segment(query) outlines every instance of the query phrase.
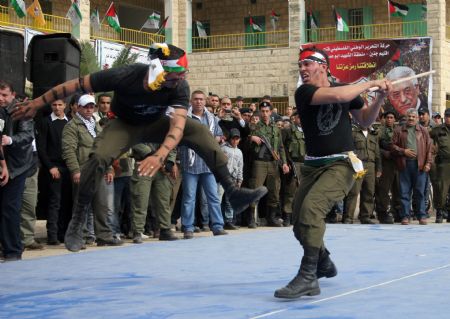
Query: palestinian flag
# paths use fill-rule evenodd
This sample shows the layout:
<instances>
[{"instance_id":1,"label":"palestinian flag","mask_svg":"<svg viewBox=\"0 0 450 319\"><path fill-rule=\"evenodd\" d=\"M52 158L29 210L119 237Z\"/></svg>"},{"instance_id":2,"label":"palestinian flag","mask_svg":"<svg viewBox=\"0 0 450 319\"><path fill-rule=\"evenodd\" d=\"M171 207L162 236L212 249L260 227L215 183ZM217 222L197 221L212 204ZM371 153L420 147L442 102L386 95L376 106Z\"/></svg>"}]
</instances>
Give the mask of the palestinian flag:
<instances>
[{"instance_id":1,"label":"palestinian flag","mask_svg":"<svg viewBox=\"0 0 450 319\"><path fill-rule=\"evenodd\" d=\"M261 32L263 31L261 27L262 26L260 26L254 22L253 18L251 17L250 16L249 23L251 27L253 32Z\"/></svg>"},{"instance_id":2,"label":"palestinian flag","mask_svg":"<svg viewBox=\"0 0 450 319\"><path fill-rule=\"evenodd\" d=\"M169 16L167 16L163 21L161 24L161 26L159 30L158 30L156 34L165 34L165 30L168 22Z\"/></svg>"},{"instance_id":3,"label":"palestinian flag","mask_svg":"<svg viewBox=\"0 0 450 319\"><path fill-rule=\"evenodd\" d=\"M100 24L99 13L97 8L95 8L95 9L92 13L90 17L90 23L93 30L98 31L100 28Z\"/></svg>"},{"instance_id":4,"label":"palestinian flag","mask_svg":"<svg viewBox=\"0 0 450 319\"><path fill-rule=\"evenodd\" d=\"M308 14L308 29L317 29L318 27L318 23L312 11L308 11L307 16Z\"/></svg>"},{"instance_id":5,"label":"palestinian flag","mask_svg":"<svg viewBox=\"0 0 450 319\"><path fill-rule=\"evenodd\" d=\"M160 22L161 17L159 13L155 12L153 12L147 19L141 29L145 28L150 29L158 29Z\"/></svg>"},{"instance_id":6,"label":"palestinian flag","mask_svg":"<svg viewBox=\"0 0 450 319\"><path fill-rule=\"evenodd\" d=\"M278 21L280 16L281 15L277 14L274 10L271 11L270 20L274 31L275 29L276 31Z\"/></svg>"},{"instance_id":7,"label":"palestinian flag","mask_svg":"<svg viewBox=\"0 0 450 319\"><path fill-rule=\"evenodd\" d=\"M106 13L106 18L108 23L116 32L120 33L121 31L121 29L119 19L114 6L114 3L112 2L108 9Z\"/></svg>"},{"instance_id":8,"label":"palestinian flag","mask_svg":"<svg viewBox=\"0 0 450 319\"><path fill-rule=\"evenodd\" d=\"M26 16L26 8L25 4L23 0L11 0L11 4L19 18L22 18Z\"/></svg>"},{"instance_id":9,"label":"palestinian flag","mask_svg":"<svg viewBox=\"0 0 450 319\"><path fill-rule=\"evenodd\" d=\"M72 25L76 25L80 23L82 20L82 15L79 6L79 0L73 0L73 1L66 15L66 17L70 19L72 23Z\"/></svg>"},{"instance_id":10,"label":"palestinian flag","mask_svg":"<svg viewBox=\"0 0 450 319\"><path fill-rule=\"evenodd\" d=\"M206 30L205 29L203 25L200 21L196 21L197 31L198 29L198 34L200 38L206 38L207 36Z\"/></svg>"},{"instance_id":11,"label":"palestinian flag","mask_svg":"<svg viewBox=\"0 0 450 319\"><path fill-rule=\"evenodd\" d=\"M392 16L401 17L403 17L407 15L409 10L408 6L394 2L395 1L388 0L389 11Z\"/></svg>"},{"instance_id":12,"label":"palestinian flag","mask_svg":"<svg viewBox=\"0 0 450 319\"><path fill-rule=\"evenodd\" d=\"M337 31L344 32L349 32L349 30L348 26L342 17L333 6L334 15L336 26Z\"/></svg>"}]
</instances>

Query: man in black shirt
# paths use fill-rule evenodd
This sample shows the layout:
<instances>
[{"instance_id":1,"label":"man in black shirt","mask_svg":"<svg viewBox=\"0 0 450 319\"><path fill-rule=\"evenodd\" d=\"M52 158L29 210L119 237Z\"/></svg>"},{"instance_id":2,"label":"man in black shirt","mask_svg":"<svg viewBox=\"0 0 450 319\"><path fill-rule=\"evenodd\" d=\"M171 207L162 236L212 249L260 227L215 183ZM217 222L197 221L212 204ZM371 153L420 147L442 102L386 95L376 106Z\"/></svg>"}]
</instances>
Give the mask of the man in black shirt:
<instances>
[{"instance_id":1,"label":"man in black shirt","mask_svg":"<svg viewBox=\"0 0 450 319\"><path fill-rule=\"evenodd\" d=\"M83 247L82 226L91 200L106 169L113 161L135 144L142 142L151 142L161 144L160 148L140 162L138 170L142 176L152 176L163 167L169 152L179 144L188 146L203 158L217 179L223 186L235 211L240 212L251 203L260 199L268 191L264 187L254 190L238 189L227 168L227 159L214 139L210 135L207 127L187 118L187 110L189 106L189 86L185 78L187 67L187 57L182 49L163 43L155 43L150 46L149 54L150 64L137 64L105 70L77 79L71 80L55 87L38 98L17 105L14 115L15 118L32 118L38 109L54 100L66 97L77 92L100 92L115 91L111 109L118 119L111 120L96 140L88 162L84 165L81 173L80 190L74 207L72 220L66 233L65 242L66 248L72 251L78 251Z\"/></svg>"},{"instance_id":2,"label":"man in black shirt","mask_svg":"<svg viewBox=\"0 0 450 319\"><path fill-rule=\"evenodd\" d=\"M349 111L357 122L364 126L368 126L375 120L390 84L387 80L381 80L343 86L329 81L329 62L326 53L315 48L300 51L299 67L303 85L298 88L295 94L296 106L301 119L305 138L306 152L304 164L301 170L301 181L295 199L293 213L293 229L295 236L303 247L304 253L297 276L285 287L275 291L275 297L292 299L307 295L321 294L317 278L336 276L337 271L323 242L326 214L332 209L333 205L343 199L348 193L355 179L363 174L362 164L353 152L352 132ZM373 87L378 87L378 94L371 106L366 105L360 94Z\"/></svg>"}]
</instances>

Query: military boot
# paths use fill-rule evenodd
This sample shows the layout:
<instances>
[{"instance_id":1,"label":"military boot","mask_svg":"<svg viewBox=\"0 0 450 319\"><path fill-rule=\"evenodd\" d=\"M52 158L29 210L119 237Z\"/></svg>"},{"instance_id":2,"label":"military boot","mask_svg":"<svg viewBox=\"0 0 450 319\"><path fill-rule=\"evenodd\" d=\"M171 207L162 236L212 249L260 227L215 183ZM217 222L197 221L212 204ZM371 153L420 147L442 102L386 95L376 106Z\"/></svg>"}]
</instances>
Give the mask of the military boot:
<instances>
[{"instance_id":1,"label":"military boot","mask_svg":"<svg viewBox=\"0 0 450 319\"><path fill-rule=\"evenodd\" d=\"M269 209L267 220L267 226L274 227L282 227L282 221L279 220L276 215L277 215L277 207L268 207Z\"/></svg>"},{"instance_id":2,"label":"military boot","mask_svg":"<svg viewBox=\"0 0 450 319\"><path fill-rule=\"evenodd\" d=\"M83 206L79 204L76 204L76 208L74 209L72 218L69 224L65 235L64 242L65 246L69 251L76 252L83 248L84 244L83 235L83 229L86 219L89 207L90 206Z\"/></svg>"},{"instance_id":3,"label":"military boot","mask_svg":"<svg viewBox=\"0 0 450 319\"><path fill-rule=\"evenodd\" d=\"M291 224L291 218L292 214L290 213L285 213L284 215L283 222L283 226L285 227L289 227Z\"/></svg>"},{"instance_id":4,"label":"military boot","mask_svg":"<svg viewBox=\"0 0 450 319\"><path fill-rule=\"evenodd\" d=\"M380 224L392 224L394 223L394 219L393 215L389 212L379 212L381 213L377 213Z\"/></svg>"},{"instance_id":5,"label":"military boot","mask_svg":"<svg viewBox=\"0 0 450 319\"><path fill-rule=\"evenodd\" d=\"M435 222L438 223L443 223L444 215L443 211L440 209L439 208L436 212L436 218Z\"/></svg>"},{"instance_id":6,"label":"military boot","mask_svg":"<svg viewBox=\"0 0 450 319\"><path fill-rule=\"evenodd\" d=\"M256 207L249 207L247 211L247 214L248 228L254 229L258 227L257 226L255 218Z\"/></svg>"},{"instance_id":7,"label":"military boot","mask_svg":"<svg viewBox=\"0 0 450 319\"><path fill-rule=\"evenodd\" d=\"M319 252L319 256L317 268L317 273L316 275L318 279L324 277L329 278L333 277L337 275L337 269L335 265L329 256L330 254L328 250L327 250L325 246L322 246Z\"/></svg>"},{"instance_id":8,"label":"military boot","mask_svg":"<svg viewBox=\"0 0 450 319\"><path fill-rule=\"evenodd\" d=\"M244 188L240 188L236 187L236 184L232 178L229 176L219 181L223 186L235 214L238 214L245 210L250 204L257 202L265 195L266 195L268 191L266 187L262 186L255 189Z\"/></svg>"},{"instance_id":9,"label":"military boot","mask_svg":"<svg viewBox=\"0 0 450 319\"><path fill-rule=\"evenodd\" d=\"M317 266L319 257L319 249L315 248L305 248L305 252L302 259L300 268L297 274L286 286L275 291L274 296L278 298L295 299L306 295L311 296L320 295L320 289L316 274L317 270Z\"/></svg>"}]
</instances>

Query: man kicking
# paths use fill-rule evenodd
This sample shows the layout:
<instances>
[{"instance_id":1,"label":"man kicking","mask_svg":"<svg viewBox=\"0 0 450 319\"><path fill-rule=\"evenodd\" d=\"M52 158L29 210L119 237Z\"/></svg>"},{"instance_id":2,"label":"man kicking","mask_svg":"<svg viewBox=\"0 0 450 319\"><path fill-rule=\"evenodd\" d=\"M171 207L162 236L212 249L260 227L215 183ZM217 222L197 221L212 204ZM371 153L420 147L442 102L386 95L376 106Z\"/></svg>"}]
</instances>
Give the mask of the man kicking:
<instances>
[{"instance_id":1,"label":"man kicking","mask_svg":"<svg viewBox=\"0 0 450 319\"><path fill-rule=\"evenodd\" d=\"M142 176L152 176L163 166L169 152L179 144L188 146L203 158L211 171L224 188L235 211L242 212L249 204L258 200L268 192L264 186L254 190L237 187L227 168L227 159L207 127L187 117L187 110L189 106L189 86L185 78L188 65L186 53L181 49L172 45L163 43L156 43L151 45L149 52L149 64L136 64L97 72L78 79L71 80L57 86L36 99L17 104L13 114L16 119L33 117L39 109L57 99L61 99L76 93L82 93L114 91L114 96L110 110L118 117L111 121L96 138L90 158L81 169L80 190L74 206L72 219L65 236L65 245L68 250L76 252L83 247L82 229L90 202L108 166L134 145L143 142L149 142L161 144L160 148L140 162L139 171Z\"/></svg>"}]
</instances>

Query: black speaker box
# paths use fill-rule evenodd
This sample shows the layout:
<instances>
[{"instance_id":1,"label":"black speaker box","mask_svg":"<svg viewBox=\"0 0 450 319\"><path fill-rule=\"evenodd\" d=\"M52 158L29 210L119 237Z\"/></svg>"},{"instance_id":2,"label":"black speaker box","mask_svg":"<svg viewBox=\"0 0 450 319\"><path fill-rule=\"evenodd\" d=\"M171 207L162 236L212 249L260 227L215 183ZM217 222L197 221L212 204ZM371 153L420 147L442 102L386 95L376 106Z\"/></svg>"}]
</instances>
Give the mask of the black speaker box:
<instances>
[{"instance_id":1,"label":"black speaker box","mask_svg":"<svg viewBox=\"0 0 450 319\"><path fill-rule=\"evenodd\" d=\"M29 71L28 79L33 83L33 99L41 95L51 88L68 80L79 77L80 71L81 48L77 40L67 33L59 33L61 34L37 35L33 37L29 45L27 55L27 60Z\"/></svg>"},{"instance_id":2,"label":"black speaker box","mask_svg":"<svg viewBox=\"0 0 450 319\"><path fill-rule=\"evenodd\" d=\"M25 79L24 56L24 38L22 34L4 30L0 30L0 79L10 82L17 94L24 95Z\"/></svg>"}]
</instances>

